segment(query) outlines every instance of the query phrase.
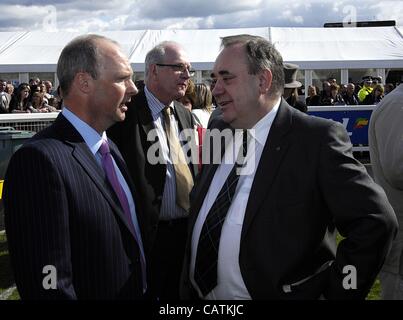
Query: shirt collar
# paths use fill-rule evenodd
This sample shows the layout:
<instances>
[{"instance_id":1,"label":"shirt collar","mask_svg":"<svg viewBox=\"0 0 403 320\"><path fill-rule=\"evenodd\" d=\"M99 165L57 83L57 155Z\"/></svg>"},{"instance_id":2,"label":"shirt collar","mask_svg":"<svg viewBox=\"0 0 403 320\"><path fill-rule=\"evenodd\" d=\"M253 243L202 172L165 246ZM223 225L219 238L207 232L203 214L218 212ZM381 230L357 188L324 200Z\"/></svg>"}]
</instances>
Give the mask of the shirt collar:
<instances>
[{"instance_id":1,"label":"shirt collar","mask_svg":"<svg viewBox=\"0 0 403 320\"><path fill-rule=\"evenodd\" d=\"M62 113L65 118L69 121L80 134L91 151L95 155L98 151L101 145L103 140L107 141L107 138L105 130L101 135L90 126L71 111L69 109L66 105L62 109Z\"/></svg>"},{"instance_id":2,"label":"shirt collar","mask_svg":"<svg viewBox=\"0 0 403 320\"><path fill-rule=\"evenodd\" d=\"M273 121L276 115L280 105L281 99L280 97L275 103L272 109L261 119L255 124L251 130L247 130L251 133L250 134L260 145L264 146L265 143L270 129Z\"/></svg>"},{"instance_id":3,"label":"shirt collar","mask_svg":"<svg viewBox=\"0 0 403 320\"><path fill-rule=\"evenodd\" d=\"M155 97L151 91L150 92L146 85L144 88L144 90L149 107L151 111L152 115L154 119L158 117L162 111L166 106ZM174 109L174 105L173 101L168 105Z\"/></svg>"}]
</instances>

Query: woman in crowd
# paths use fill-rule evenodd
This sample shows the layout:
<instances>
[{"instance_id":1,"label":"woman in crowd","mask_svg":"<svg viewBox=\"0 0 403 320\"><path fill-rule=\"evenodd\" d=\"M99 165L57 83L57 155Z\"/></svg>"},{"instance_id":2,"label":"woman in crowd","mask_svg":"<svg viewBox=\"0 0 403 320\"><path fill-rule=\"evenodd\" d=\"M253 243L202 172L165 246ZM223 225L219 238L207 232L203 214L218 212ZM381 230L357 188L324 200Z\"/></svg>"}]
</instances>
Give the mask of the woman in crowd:
<instances>
[{"instance_id":1,"label":"woman in crowd","mask_svg":"<svg viewBox=\"0 0 403 320\"><path fill-rule=\"evenodd\" d=\"M40 113L49 112L56 112L57 110L55 107L48 105L44 99L44 93L40 92L35 91L37 92L33 92L31 99L30 104L28 108L33 113L42 112Z\"/></svg>"},{"instance_id":2,"label":"woman in crowd","mask_svg":"<svg viewBox=\"0 0 403 320\"><path fill-rule=\"evenodd\" d=\"M207 126L212 110L212 94L208 86L203 83L194 85L194 100L192 104L192 108L191 112L196 116L200 123L203 128L207 128Z\"/></svg>"},{"instance_id":3,"label":"woman in crowd","mask_svg":"<svg viewBox=\"0 0 403 320\"><path fill-rule=\"evenodd\" d=\"M308 96L306 99L306 105L309 106L319 106L320 104L320 97L317 93L317 90L315 86L311 85L309 85L308 88Z\"/></svg>"},{"instance_id":4,"label":"woman in crowd","mask_svg":"<svg viewBox=\"0 0 403 320\"><path fill-rule=\"evenodd\" d=\"M377 104L381 101L384 96L384 89L382 85L381 84L377 84L374 88L372 92L366 96L362 103L364 105L372 105Z\"/></svg>"},{"instance_id":5,"label":"woman in crowd","mask_svg":"<svg viewBox=\"0 0 403 320\"><path fill-rule=\"evenodd\" d=\"M346 105L346 104L343 98L339 92L339 86L336 84L332 84L330 87L330 97L327 99L322 100L322 105Z\"/></svg>"},{"instance_id":6,"label":"woman in crowd","mask_svg":"<svg viewBox=\"0 0 403 320\"><path fill-rule=\"evenodd\" d=\"M14 94L11 99L9 109L11 113L28 113L32 112L28 108L30 104L29 103L30 87L28 83L21 83L16 90Z\"/></svg>"}]
</instances>

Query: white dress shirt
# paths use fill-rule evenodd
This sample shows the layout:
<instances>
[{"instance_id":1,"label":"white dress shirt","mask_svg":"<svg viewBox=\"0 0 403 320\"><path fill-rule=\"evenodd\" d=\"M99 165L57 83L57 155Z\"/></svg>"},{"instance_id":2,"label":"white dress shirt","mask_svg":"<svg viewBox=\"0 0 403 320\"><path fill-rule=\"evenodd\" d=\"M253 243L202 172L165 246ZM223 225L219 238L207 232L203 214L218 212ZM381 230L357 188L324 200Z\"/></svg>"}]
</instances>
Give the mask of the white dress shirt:
<instances>
[{"instance_id":1,"label":"white dress shirt","mask_svg":"<svg viewBox=\"0 0 403 320\"><path fill-rule=\"evenodd\" d=\"M194 279L194 274L196 253L201 231L207 215L229 174L234 164L222 162L217 169L198 215L193 231L192 237L191 250L190 279L193 285L197 290L200 297L205 299L232 300L246 300L251 298L243 280L239 264L239 257L241 233L246 208L250 192L257 168L273 121L277 113L280 104L280 100L278 100L272 110L268 113L248 132L252 138L248 145L248 149L246 160L247 165L240 170L240 176L231 205L228 211L221 233L218 256L217 277L217 286L205 297L203 297ZM242 140L241 130L237 130L235 137L235 145L240 145ZM232 143L229 143L225 151L225 158L228 153L233 153Z\"/></svg>"}]
</instances>

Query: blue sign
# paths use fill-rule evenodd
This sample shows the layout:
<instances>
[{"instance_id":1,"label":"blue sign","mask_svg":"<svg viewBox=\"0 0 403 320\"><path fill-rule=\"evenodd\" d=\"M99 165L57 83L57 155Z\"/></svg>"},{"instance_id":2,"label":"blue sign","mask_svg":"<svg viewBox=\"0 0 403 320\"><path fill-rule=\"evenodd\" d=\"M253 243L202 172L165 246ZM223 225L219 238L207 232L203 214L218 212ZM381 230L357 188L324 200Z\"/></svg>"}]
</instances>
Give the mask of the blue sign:
<instances>
[{"instance_id":1,"label":"blue sign","mask_svg":"<svg viewBox=\"0 0 403 320\"><path fill-rule=\"evenodd\" d=\"M361 145L368 146L368 132L369 122L374 106L361 107L351 106L344 106L342 107L313 107L308 109L308 114L324 118L329 119L342 123L349 135L353 145Z\"/></svg>"}]
</instances>

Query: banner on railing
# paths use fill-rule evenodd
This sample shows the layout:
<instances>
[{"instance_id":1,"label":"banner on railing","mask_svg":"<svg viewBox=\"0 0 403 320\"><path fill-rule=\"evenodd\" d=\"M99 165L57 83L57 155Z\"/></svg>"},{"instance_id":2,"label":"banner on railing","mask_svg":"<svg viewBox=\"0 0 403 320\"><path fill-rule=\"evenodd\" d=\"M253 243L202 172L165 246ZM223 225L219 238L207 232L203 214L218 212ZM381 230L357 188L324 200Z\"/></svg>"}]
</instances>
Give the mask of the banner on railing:
<instances>
[{"instance_id":1,"label":"banner on railing","mask_svg":"<svg viewBox=\"0 0 403 320\"><path fill-rule=\"evenodd\" d=\"M342 123L349 135L353 145L361 145L368 146L368 131L369 121L373 110L375 106L346 106L328 107L324 106L322 107L308 107L308 114L324 118L331 119L338 122Z\"/></svg>"}]
</instances>

